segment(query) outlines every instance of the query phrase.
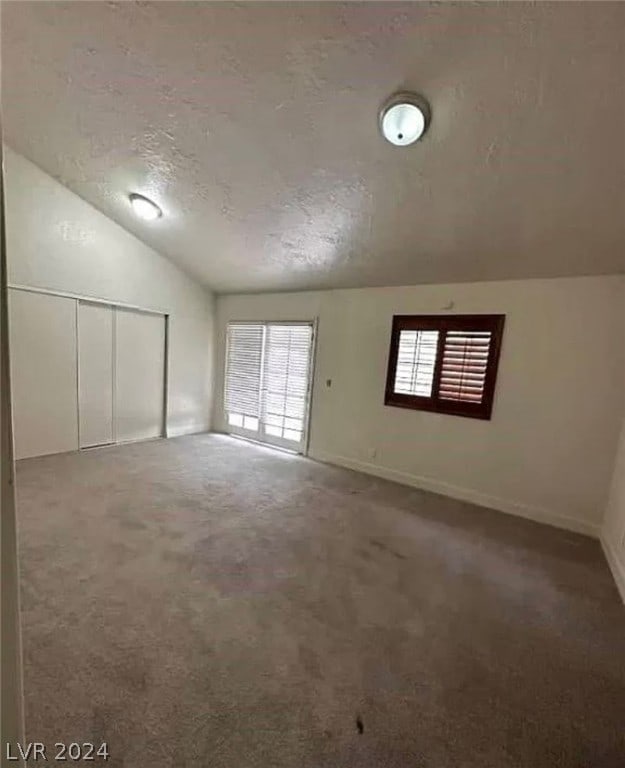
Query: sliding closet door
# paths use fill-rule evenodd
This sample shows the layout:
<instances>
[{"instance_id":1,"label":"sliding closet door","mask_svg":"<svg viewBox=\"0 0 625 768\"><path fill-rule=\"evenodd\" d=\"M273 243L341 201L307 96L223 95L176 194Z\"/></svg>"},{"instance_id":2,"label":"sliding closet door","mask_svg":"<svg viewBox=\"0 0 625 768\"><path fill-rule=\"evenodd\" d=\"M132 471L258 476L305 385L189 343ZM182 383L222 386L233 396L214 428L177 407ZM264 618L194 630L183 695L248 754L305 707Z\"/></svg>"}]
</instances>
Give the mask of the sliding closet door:
<instances>
[{"instance_id":1,"label":"sliding closet door","mask_svg":"<svg viewBox=\"0 0 625 768\"><path fill-rule=\"evenodd\" d=\"M11 289L9 299L11 371L12 383L15 453L17 459L33 456L78 450L77 392L76 301L72 299Z\"/></svg>"},{"instance_id":2,"label":"sliding closet door","mask_svg":"<svg viewBox=\"0 0 625 768\"><path fill-rule=\"evenodd\" d=\"M114 414L116 438L118 442L131 441L163 436L164 428L165 344L165 316L117 308L115 312L115 397Z\"/></svg>"},{"instance_id":3,"label":"sliding closet door","mask_svg":"<svg viewBox=\"0 0 625 768\"><path fill-rule=\"evenodd\" d=\"M85 303L81 301L78 307L79 413L80 448L106 444L114 442L113 418L113 307L103 304Z\"/></svg>"}]
</instances>

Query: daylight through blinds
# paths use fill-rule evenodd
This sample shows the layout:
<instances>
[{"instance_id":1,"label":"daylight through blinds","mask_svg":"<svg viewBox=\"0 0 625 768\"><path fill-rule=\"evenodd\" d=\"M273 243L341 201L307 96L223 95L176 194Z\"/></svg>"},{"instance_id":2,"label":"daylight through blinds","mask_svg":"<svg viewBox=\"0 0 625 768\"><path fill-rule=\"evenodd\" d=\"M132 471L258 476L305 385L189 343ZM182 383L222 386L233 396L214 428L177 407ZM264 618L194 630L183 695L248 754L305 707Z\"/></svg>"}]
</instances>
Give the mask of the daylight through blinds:
<instances>
[{"instance_id":1,"label":"daylight through blinds","mask_svg":"<svg viewBox=\"0 0 625 768\"><path fill-rule=\"evenodd\" d=\"M405 408L485 419L491 419L505 315L395 315L393 319L389 354L384 404Z\"/></svg>"},{"instance_id":2,"label":"daylight through blinds","mask_svg":"<svg viewBox=\"0 0 625 768\"><path fill-rule=\"evenodd\" d=\"M232 323L228 328L228 357L226 365L226 415L230 427L256 433L258 439L300 448L303 444L308 406L313 329L311 323L259 323L246 325Z\"/></svg>"},{"instance_id":3,"label":"daylight through blinds","mask_svg":"<svg viewBox=\"0 0 625 768\"><path fill-rule=\"evenodd\" d=\"M230 324L228 328L227 341L227 357L225 383L225 406L227 411L250 417L258 417L260 413L260 373L264 330L262 325L256 324Z\"/></svg>"},{"instance_id":4,"label":"daylight through blinds","mask_svg":"<svg viewBox=\"0 0 625 768\"><path fill-rule=\"evenodd\" d=\"M395 380L395 392L427 397L431 395L438 340L438 331L404 330L400 332Z\"/></svg>"},{"instance_id":5,"label":"daylight through blinds","mask_svg":"<svg viewBox=\"0 0 625 768\"><path fill-rule=\"evenodd\" d=\"M483 397L489 354L491 331L448 331L445 340L439 390L439 395L441 399L481 403Z\"/></svg>"}]
</instances>

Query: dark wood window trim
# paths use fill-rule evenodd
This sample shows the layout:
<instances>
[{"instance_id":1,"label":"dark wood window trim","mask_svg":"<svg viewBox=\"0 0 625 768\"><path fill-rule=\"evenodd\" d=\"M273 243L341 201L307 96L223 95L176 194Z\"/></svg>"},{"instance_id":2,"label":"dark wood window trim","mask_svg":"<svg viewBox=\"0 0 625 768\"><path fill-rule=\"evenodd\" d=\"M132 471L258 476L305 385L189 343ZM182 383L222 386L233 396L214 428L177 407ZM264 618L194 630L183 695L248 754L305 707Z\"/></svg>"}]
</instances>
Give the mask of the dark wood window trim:
<instances>
[{"instance_id":1,"label":"dark wood window trim","mask_svg":"<svg viewBox=\"0 0 625 768\"><path fill-rule=\"evenodd\" d=\"M505 319L505 315L395 315L393 320L389 354L385 398L385 405L475 418L487 420L491 417L501 344ZM487 331L491 333L487 358L485 376L481 390L479 402L445 399L440 396L441 378L449 331L455 331L468 333ZM438 336L432 383L431 396L424 396L396 392L395 387L400 337L401 331L438 331Z\"/></svg>"}]
</instances>

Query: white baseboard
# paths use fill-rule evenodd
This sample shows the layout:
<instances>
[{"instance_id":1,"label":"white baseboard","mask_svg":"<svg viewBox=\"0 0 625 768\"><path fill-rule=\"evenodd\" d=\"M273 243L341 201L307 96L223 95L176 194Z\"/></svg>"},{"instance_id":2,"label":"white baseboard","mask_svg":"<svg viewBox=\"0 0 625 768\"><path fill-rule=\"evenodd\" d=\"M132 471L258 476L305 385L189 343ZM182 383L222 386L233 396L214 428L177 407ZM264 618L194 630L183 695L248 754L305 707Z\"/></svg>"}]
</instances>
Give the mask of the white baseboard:
<instances>
[{"instance_id":1,"label":"white baseboard","mask_svg":"<svg viewBox=\"0 0 625 768\"><path fill-rule=\"evenodd\" d=\"M589 522L561 515L546 509L489 495L473 489L465 488L427 477L419 476L361 461L312 449L309 453L309 458L323 462L348 468L395 482L446 496L528 519L597 538L599 537L599 527Z\"/></svg>"},{"instance_id":2,"label":"white baseboard","mask_svg":"<svg viewBox=\"0 0 625 768\"><path fill-rule=\"evenodd\" d=\"M600 538L602 547L622 600L625 604L625 564L618 556L613 546L603 533Z\"/></svg>"},{"instance_id":3,"label":"white baseboard","mask_svg":"<svg viewBox=\"0 0 625 768\"><path fill-rule=\"evenodd\" d=\"M191 435L205 433L211 431L210 426L206 425L202 426L196 425L195 426L187 427L167 428L167 438L173 438L187 435Z\"/></svg>"}]
</instances>

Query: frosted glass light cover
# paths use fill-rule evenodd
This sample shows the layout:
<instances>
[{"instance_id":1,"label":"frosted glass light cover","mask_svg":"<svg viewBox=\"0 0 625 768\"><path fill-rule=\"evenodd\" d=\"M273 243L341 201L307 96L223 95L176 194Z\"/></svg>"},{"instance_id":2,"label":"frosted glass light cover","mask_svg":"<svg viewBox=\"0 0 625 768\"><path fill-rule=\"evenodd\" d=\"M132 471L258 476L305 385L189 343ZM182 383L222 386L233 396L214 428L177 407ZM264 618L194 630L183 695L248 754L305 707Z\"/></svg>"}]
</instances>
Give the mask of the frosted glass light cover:
<instances>
[{"instance_id":1,"label":"frosted glass light cover","mask_svg":"<svg viewBox=\"0 0 625 768\"><path fill-rule=\"evenodd\" d=\"M138 217L144 220L150 221L159 218L162 214L161 208L144 196L132 193L129 197L133 210Z\"/></svg>"},{"instance_id":2,"label":"frosted glass light cover","mask_svg":"<svg viewBox=\"0 0 625 768\"><path fill-rule=\"evenodd\" d=\"M389 142L397 146L406 146L415 142L423 135L426 125L425 115L419 107L410 103L397 103L386 110L383 114L381 124L382 133Z\"/></svg>"}]
</instances>

